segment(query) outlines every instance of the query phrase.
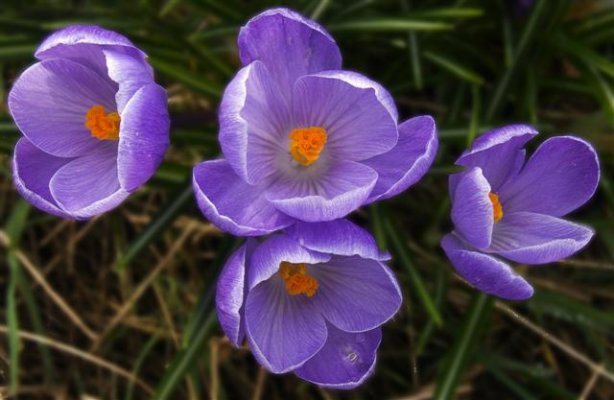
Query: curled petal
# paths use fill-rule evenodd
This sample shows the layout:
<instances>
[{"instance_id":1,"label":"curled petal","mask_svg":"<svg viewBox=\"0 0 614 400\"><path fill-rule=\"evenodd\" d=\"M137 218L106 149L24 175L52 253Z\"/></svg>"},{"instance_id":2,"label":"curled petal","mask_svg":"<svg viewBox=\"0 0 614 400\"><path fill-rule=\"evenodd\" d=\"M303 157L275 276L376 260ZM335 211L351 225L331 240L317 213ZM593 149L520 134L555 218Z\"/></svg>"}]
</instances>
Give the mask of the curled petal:
<instances>
[{"instance_id":1,"label":"curled petal","mask_svg":"<svg viewBox=\"0 0 614 400\"><path fill-rule=\"evenodd\" d=\"M478 248L487 248L491 242L494 221L493 208L493 204L489 198L489 194L491 190L490 186L482 174L481 169L477 167L462 173L452 199L452 210L451 215L456 231L466 240L474 246Z\"/></svg>"},{"instance_id":2,"label":"curled petal","mask_svg":"<svg viewBox=\"0 0 614 400\"><path fill-rule=\"evenodd\" d=\"M497 259L490 255L481 253L470 249L454 234L447 234L442 240L441 245L456 271L466 280L477 289L483 292L508 300L525 300L531 297L534 291L531 285L523 278L512 270L509 265Z\"/></svg>"},{"instance_id":3,"label":"curled petal","mask_svg":"<svg viewBox=\"0 0 614 400\"><path fill-rule=\"evenodd\" d=\"M168 113L166 91L154 82L140 88L129 100L121 115L120 135L118 153L118 169L120 185L127 191L133 191L145 183L155 172L159 166L169 145L169 133L170 121Z\"/></svg>"},{"instance_id":4,"label":"curled petal","mask_svg":"<svg viewBox=\"0 0 614 400\"><path fill-rule=\"evenodd\" d=\"M325 343L327 335L326 324L324 320L306 296L291 296L286 293L282 279L277 276L263 282L249 291L245 307L245 317L247 336L252 351L260 363L273 373L284 373L297 368L319 351Z\"/></svg>"},{"instance_id":5,"label":"curled petal","mask_svg":"<svg viewBox=\"0 0 614 400\"><path fill-rule=\"evenodd\" d=\"M428 170L434 161L438 147L437 129L433 118L429 116L420 116L409 119L399 126L399 139L395 147L388 152L364 161L365 164L373 168L378 174L378 180L374 189L369 198L369 202L389 198L402 192L420 180Z\"/></svg>"},{"instance_id":6,"label":"curled petal","mask_svg":"<svg viewBox=\"0 0 614 400\"><path fill-rule=\"evenodd\" d=\"M295 371L300 378L319 385L336 389L351 389L360 385L373 374L376 363L376 353L382 336L380 328L365 332L355 333L344 332L328 324L328 336L325 344L322 349Z\"/></svg>"},{"instance_id":7,"label":"curled petal","mask_svg":"<svg viewBox=\"0 0 614 400\"><path fill-rule=\"evenodd\" d=\"M34 145L44 151L58 157L73 157L92 152L101 145L101 141L93 137L85 125L86 114L93 105L102 105L108 112L115 111L115 97L116 85L109 79L101 76L94 71L73 61L62 59L52 59L34 64L21 74L15 83L8 97L8 105L16 124L24 135Z\"/></svg>"},{"instance_id":8,"label":"curled petal","mask_svg":"<svg viewBox=\"0 0 614 400\"><path fill-rule=\"evenodd\" d=\"M520 124L509 125L488 131L476 138L471 148L463 153L456 163L468 168L473 167L481 167L484 177L488 180L494 192L498 192L504 183L517 175L524 162L525 153L523 149L524 145L538 133L532 126Z\"/></svg>"},{"instance_id":9,"label":"curled petal","mask_svg":"<svg viewBox=\"0 0 614 400\"><path fill-rule=\"evenodd\" d=\"M201 211L210 221L224 231L240 236L257 236L267 234L291 225L294 221L290 218L276 210L265 198L261 187L249 185L237 176L226 160L213 160L198 164L193 170L193 186L196 198Z\"/></svg>"},{"instance_id":10,"label":"curled petal","mask_svg":"<svg viewBox=\"0 0 614 400\"><path fill-rule=\"evenodd\" d=\"M593 230L587 227L547 215L528 212L516 212L507 215L495 226L492 243L488 251L493 252L514 261L529 264L541 264L556 261L568 257L583 248L590 240L594 234Z\"/></svg>"},{"instance_id":11,"label":"curled petal","mask_svg":"<svg viewBox=\"0 0 614 400\"><path fill-rule=\"evenodd\" d=\"M302 246L314 251L322 253L349 256L357 255L363 258L367 258L381 261L390 259L390 254L380 252L377 244L372 236L368 232L351 222L345 219L340 219L329 222L315 223L298 223L288 228L287 234L297 240Z\"/></svg>"},{"instance_id":12,"label":"curled petal","mask_svg":"<svg viewBox=\"0 0 614 400\"><path fill-rule=\"evenodd\" d=\"M341 54L334 40L320 25L313 21L305 18L296 12L283 8L276 8L265 11L251 19L240 31L238 39L239 52L243 65L247 65L256 60L263 62L279 84L281 90L280 94L289 99L291 88L296 79L301 76L326 70L341 69Z\"/></svg>"},{"instance_id":13,"label":"curled petal","mask_svg":"<svg viewBox=\"0 0 614 400\"><path fill-rule=\"evenodd\" d=\"M526 164L516 179L505 186L500 195L505 212L525 211L561 217L574 210L589 200L596 190L599 180L600 173L599 162L596 152L588 142L572 136L561 136L551 138L542 143Z\"/></svg>"},{"instance_id":14,"label":"curled petal","mask_svg":"<svg viewBox=\"0 0 614 400\"><path fill-rule=\"evenodd\" d=\"M326 71L321 73L300 77L294 85L293 110L294 123L299 127L319 126L324 128L328 135L324 152L335 158L356 161L365 160L391 150L396 145L398 138L396 108L389 93L377 83L357 73L345 71Z\"/></svg>"},{"instance_id":15,"label":"curled petal","mask_svg":"<svg viewBox=\"0 0 614 400\"><path fill-rule=\"evenodd\" d=\"M74 218L68 213L61 209L51 194L49 187L49 183L52 177L58 170L73 159L67 158L56 157L42 151L33 145L26 138L22 138L16 143L13 161L13 174L14 184L18 192L31 204L43 211L56 216L64 218Z\"/></svg>"},{"instance_id":16,"label":"curled petal","mask_svg":"<svg viewBox=\"0 0 614 400\"><path fill-rule=\"evenodd\" d=\"M125 106L136 92L143 87L153 82L153 73L151 67L141 58L136 58L116 50L103 50L109 77L118 84L119 88L116 96L117 110L121 115Z\"/></svg>"},{"instance_id":17,"label":"curled petal","mask_svg":"<svg viewBox=\"0 0 614 400\"><path fill-rule=\"evenodd\" d=\"M379 261L354 257L334 257L326 263L314 266L310 271L319 283L319 289L312 299L315 306L327 320L341 330L349 332L361 332L373 329L388 321L398 310L402 301L401 291L391 271Z\"/></svg>"},{"instance_id":18,"label":"curled petal","mask_svg":"<svg viewBox=\"0 0 614 400\"><path fill-rule=\"evenodd\" d=\"M72 25L55 32L45 39L35 52L35 56L41 60L53 56L50 52L53 48L57 50L57 46L66 47L81 44L90 44L104 46L122 46L136 49L132 42L125 37L115 32L93 25Z\"/></svg>"}]
</instances>

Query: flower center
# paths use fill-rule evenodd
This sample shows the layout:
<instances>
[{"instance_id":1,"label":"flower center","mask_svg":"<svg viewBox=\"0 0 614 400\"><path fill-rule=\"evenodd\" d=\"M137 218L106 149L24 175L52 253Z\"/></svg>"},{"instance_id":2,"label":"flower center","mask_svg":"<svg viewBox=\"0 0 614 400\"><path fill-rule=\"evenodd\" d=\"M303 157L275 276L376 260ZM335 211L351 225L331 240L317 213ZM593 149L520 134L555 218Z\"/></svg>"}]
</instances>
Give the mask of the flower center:
<instances>
[{"instance_id":1,"label":"flower center","mask_svg":"<svg viewBox=\"0 0 614 400\"><path fill-rule=\"evenodd\" d=\"M288 294L293 295L305 294L308 297L312 297L316 292L319 287L318 281L312 276L308 275L306 267L304 263L294 264L285 261L280 264L279 273L284 281Z\"/></svg>"},{"instance_id":2,"label":"flower center","mask_svg":"<svg viewBox=\"0 0 614 400\"><path fill-rule=\"evenodd\" d=\"M493 212L494 222L496 223L500 221L503 216L503 209L501 204L499 200L499 196L495 193L491 192L488 195L488 196L493 206Z\"/></svg>"},{"instance_id":3,"label":"flower center","mask_svg":"<svg viewBox=\"0 0 614 400\"><path fill-rule=\"evenodd\" d=\"M85 118L85 125L90 131L92 136L101 140L118 140L119 138L120 115L116 112L105 113L105 108L101 105L93 105L87 112Z\"/></svg>"},{"instance_id":4,"label":"flower center","mask_svg":"<svg viewBox=\"0 0 614 400\"><path fill-rule=\"evenodd\" d=\"M296 128L291 130L290 135L290 153L296 162L304 166L309 166L318 160L327 140L327 135L326 130L322 127L307 127L305 128Z\"/></svg>"}]
</instances>

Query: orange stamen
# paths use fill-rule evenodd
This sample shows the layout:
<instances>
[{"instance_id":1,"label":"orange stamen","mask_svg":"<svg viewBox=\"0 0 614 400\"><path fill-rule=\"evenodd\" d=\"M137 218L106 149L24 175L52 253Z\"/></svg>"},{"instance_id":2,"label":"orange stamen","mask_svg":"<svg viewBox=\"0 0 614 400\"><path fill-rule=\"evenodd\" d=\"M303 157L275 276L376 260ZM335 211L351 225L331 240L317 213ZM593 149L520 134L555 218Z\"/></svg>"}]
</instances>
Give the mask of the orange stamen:
<instances>
[{"instance_id":1,"label":"orange stamen","mask_svg":"<svg viewBox=\"0 0 614 400\"><path fill-rule=\"evenodd\" d=\"M280 264L279 273L284 281L288 294L293 295L305 294L308 297L312 297L316 292L319 287L318 281L312 276L308 275L306 267L304 263L294 264L285 261Z\"/></svg>"},{"instance_id":2,"label":"orange stamen","mask_svg":"<svg viewBox=\"0 0 614 400\"><path fill-rule=\"evenodd\" d=\"M321 127L309 127L305 128L294 128L290 133L290 153L296 162L304 166L309 166L318 160L327 140L327 134L325 129Z\"/></svg>"},{"instance_id":3,"label":"orange stamen","mask_svg":"<svg viewBox=\"0 0 614 400\"><path fill-rule=\"evenodd\" d=\"M85 125L90 131L92 136L101 140L118 140L119 138L120 115L116 112L105 113L105 108L101 105L93 105L87 112L85 118Z\"/></svg>"},{"instance_id":4,"label":"orange stamen","mask_svg":"<svg viewBox=\"0 0 614 400\"><path fill-rule=\"evenodd\" d=\"M494 222L496 223L500 221L503 216L503 210L502 205L499 200L499 196L495 193L491 192L488 195L488 196L493 206L493 212Z\"/></svg>"}]
</instances>

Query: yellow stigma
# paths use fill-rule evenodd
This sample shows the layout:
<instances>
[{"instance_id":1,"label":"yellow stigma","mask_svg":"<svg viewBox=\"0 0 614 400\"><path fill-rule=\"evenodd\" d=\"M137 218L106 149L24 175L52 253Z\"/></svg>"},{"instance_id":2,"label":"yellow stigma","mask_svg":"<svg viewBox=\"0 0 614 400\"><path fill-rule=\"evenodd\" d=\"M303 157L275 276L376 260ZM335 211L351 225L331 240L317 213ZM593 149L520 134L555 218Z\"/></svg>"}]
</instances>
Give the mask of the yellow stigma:
<instances>
[{"instance_id":1,"label":"yellow stigma","mask_svg":"<svg viewBox=\"0 0 614 400\"><path fill-rule=\"evenodd\" d=\"M105 113L105 108L101 105L93 105L87 112L85 118L85 125L90 131L92 136L101 140L118 140L119 138L120 115L116 112Z\"/></svg>"},{"instance_id":2,"label":"yellow stigma","mask_svg":"<svg viewBox=\"0 0 614 400\"><path fill-rule=\"evenodd\" d=\"M294 128L290 133L290 153L296 162L304 166L309 166L318 160L327 140L327 134L325 129L321 127L308 127L304 128Z\"/></svg>"},{"instance_id":3,"label":"yellow stigma","mask_svg":"<svg viewBox=\"0 0 614 400\"><path fill-rule=\"evenodd\" d=\"M279 273L284 281L288 294L293 295L297 295L304 294L308 297L312 297L316 292L319 287L318 281L312 276L308 275L306 267L304 263L294 264L285 261L280 264Z\"/></svg>"},{"instance_id":4,"label":"yellow stigma","mask_svg":"<svg viewBox=\"0 0 614 400\"><path fill-rule=\"evenodd\" d=\"M499 196L495 193L491 192L488 195L488 196L493 206L493 212L494 222L496 223L500 221L503 216L503 209L501 204L499 200Z\"/></svg>"}]
</instances>

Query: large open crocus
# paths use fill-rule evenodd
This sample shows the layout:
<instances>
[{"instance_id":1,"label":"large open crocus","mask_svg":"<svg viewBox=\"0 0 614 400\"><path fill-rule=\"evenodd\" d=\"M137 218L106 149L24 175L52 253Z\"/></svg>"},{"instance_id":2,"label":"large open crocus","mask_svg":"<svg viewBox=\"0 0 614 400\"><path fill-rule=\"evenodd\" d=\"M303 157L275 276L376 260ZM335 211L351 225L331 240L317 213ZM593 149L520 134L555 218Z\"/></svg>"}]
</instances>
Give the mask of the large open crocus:
<instances>
[{"instance_id":1,"label":"large open crocus","mask_svg":"<svg viewBox=\"0 0 614 400\"><path fill-rule=\"evenodd\" d=\"M593 236L593 230L561 218L588 201L596 190L600 173L596 152L588 142L572 136L557 136L544 141L527 161L524 145L538 133L532 126L512 125L489 131L476 139L472 147L457 160L457 164L466 168L463 172L452 175L449 182L454 231L444 237L441 244L457 272L470 283L483 292L511 300L523 300L532 296L533 288L525 279L513 271L505 260L531 265L549 263L570 256L585 246Z\"/></svg>"},{"instance_id":2,"label":"large open crocus","mask_svg":"<svg viewBox=\"0 0 614 400\"><path fill-rule=\"evenodd\" d=\"M381 85L358 73L341 70L341 55L333 38L318 24L288 9L271 9L253 18L241 30L238 37L239 55L244 66L227 86L219 111L220 132L219 137L224 159L202 162L194 168L194 188L198 203L205 216L223 230L241 236L263 235L289 226L298 221L316 222L332 220L343 217L362 205L398 194L420 179L432 163L437 147L436 126L430 116L415 117L398 125L398 113L391 96Z\"/></svg>"},{"instance_id":3,"label":"large open crocus","mask_svg":"<svg viewBox=\"0 0 614 400\"><path fill-rule=\"evenodd\" d=\"M235 346L240 346L246 337L255 358L272 373L293 372L303 379L325 386L346 389L358 386L373 372L376 360L376 352L381 339L381 325L390 319L398 310L402 301L400 289L392 273L383 262L389 256L380 253L374 240L367 232L345 220L311 224L297 223L284 233L276 234L261 243L251 238L229 258L218 280L216 298L218 318L224 331Z\"/></svg>"},{"instance_id":4,"label":"large open crocus","mask_svg":"<svg viewBox=\"0 0 614 400\"><path fill-rule=\"evenodd\" d=\"M16 145L13 161L13 174L15 187L30 203L44 211L65 218L86 219L114 208L151 177L162 160L169 143L168 133L169 125L165 90L153 81L153 72L146 60L146 55L122 35L94 26L80 26L74 25L55 32L40 45L35 54L39 61L23 72L15 82L8 96L8 104L12 117L23 135Z\"/></svg>"}]
</instances>

